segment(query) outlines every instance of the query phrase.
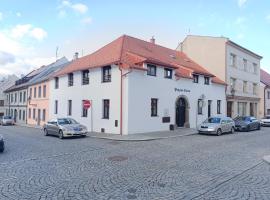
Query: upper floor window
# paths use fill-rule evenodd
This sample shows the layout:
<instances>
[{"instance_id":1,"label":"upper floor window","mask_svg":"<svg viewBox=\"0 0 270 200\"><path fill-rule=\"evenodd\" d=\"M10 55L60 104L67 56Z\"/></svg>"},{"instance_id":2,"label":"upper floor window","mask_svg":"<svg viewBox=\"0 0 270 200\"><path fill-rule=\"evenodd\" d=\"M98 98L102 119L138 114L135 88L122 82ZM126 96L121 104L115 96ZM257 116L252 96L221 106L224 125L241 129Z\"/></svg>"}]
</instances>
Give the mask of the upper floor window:
<instances>
[{"instance_id":1,"label":"upper floor window","mask_svg":"<svg viewBox=\"0 0 270 200\"><path fill-rule=\"evenodd\" d=\"M247 81L244 81L243 84L243 92L246 93L247 93Z\"/></svg>"},{"instance_id":2,"label":"upper floor window","mask_svg":"<svg viewBox=\"0 0 270 200\"><path fill-rule=\"evenodd\" d=\"M11 94L11 101L13 104L13 94Z\"/></svg>"},{"instance_id":3,"label":"upper floor window","mask_svg":"<svg viewBox=\"0 0 270 200\"><path fill-rule=\"evenodd\" d=\"M4 100L0 100L0 107L3 107L4 105Z\"/></svg>"},{"instance_id":4,"label":"upper floor window","mask_svg":"<svg viewBox=\"0 0 270 200\"><path fill-rule=\"evenodd\" d=\"M22 102L22 92L20 92L19 95L19 101Z\"/></svg>"},{"instance_id":5,"label":"upper floor window","mask_svg":"<svg viewBox=\"0 0 270 200\"><path fill-rule=\"evenodd\" d=\"M243 63L244 71L247 71L247 60L245 59L243 59Z\"/></svg>"},{"instance_id":6,"label":"upper floor window","mask_svg":"<svg viewBox=\"0 0 270 200\"><path fill-rule=\"evenodd\" d=\"M68 86L73 86L74 80L74 78L73 73L69 73L68 76Z\"/></svg>"},{"instance_id":7,"label":"upper floor window","mask_svg":"<svg viewBox=\"0 0 270 200\"><path fill-rule=\"evenodd\" d=\"M88 85L89 83L89 70L86 70L82 71L82 85Z\"/></svg>"},{"instance_id":8,"label":"upper floor window","mask_svg":"<svg viewBox=\"0 0 270 200\"><path fill-rule=\"evenodd\" d=\"M26 91L24 91L23 94L23 102L26 102Z\"/></svg>"},{"instance_id":9,"label":"upper floor window","mask_svg":"<svg viewBox=\"0 0 270 200\"><path fill-rule=\"evenodd\" d=\"M59 77L55 77L55 89L58 89L59 87Z\"/></svg>"},{"instance_id":10,"label":"upper floor window","mask_svg":"<svg viewBox=\"0 0 270 200\"><path fill-rule=\"evenodd\" d=\"M231 53L230 56L230 66L235 67L236 67L236 55Z\"/></svg>"},{"instance_id":11,"label":"upper floor window","mask_svg":"<svg viewBox=\"0 0 270 200\"><path fill-rule=\"evenodd\" d=\"M111 66L106 66L102 68L102 82L111 82Z\"/></svg>"},{"instance_id":12,"label":"upper floor window","mask_svg":"<svg viewBox=\"0 0 270 200\"><path fill-rule=\"evenodd\" d=\"M36 91L37 93L36 89L37 90L35 86L34 91L34 98L36 98Z\"/></svg>"},{"instance_id":13,"label":"upper floor window","mask_svg":"<svg viewBox=\"0 0 270 200\"><path fill-rule=\"evenodd\" d=\"M253 94L255 94L256 96L257 92L257 84L255 83L253 83Z\"/></svg>"},{"instance_id":14,"label":"upper floor window","mask_svg":"<svg viewBox=\"0 0 270 200\"><path fill-rule=\"evenodd\" d=\"M257 70L258 72L257 68L258 68L256 63L253 63L253 73L256 74L257 74Z\"/></svg>"},{"instance_id":15,"label":"upper floor window","mask_svg":"<svg viewBox=\"0 0 270 200\"><path fill-rule=\"evenodd\" d=\"M205 85L209 85L210 83L210 78L208 77L204 77L204 83Z\"/></svg>"},{"instance_id":16,"label":"upper floor window","mask_svg":"<svg viewBox=\"0 0 270 200\"><path fill-rule=\"evenodd\" d=\"M29 97L32 98L32 88L30 88L30 93Z\"/></svg>"},{"instance_id":17,"label":"upper floor window","mask_svg":"<svg viewBox=\"0 0 270 200\"><path fill-rule=\"evenodd\" d=\"M235 89L236 83L236 79L234 78L230 78L230 85L232 89Z\"/></svg>"},{"instance_id":18,"label":"upper floor window","mask_svg":"<svg viewBox=\"0 0 270 200\"><path fill-rule=\"evenodd\" d=\"M47 97L46 96L46 85L43 85L43 98Z\"/></svg>"},{"instance_id":19,"label":"upper floor window","mask_svg":"<svg viewBox=\"0 0 270 200\"><path fill-rule=\"evenodd\" d=\"M270 91L268 91L267 94L267 98L270 99Z\"/></svg>"},{"instance_id":20,"label":"upper floor window","mask_svg":"<svg viewBox=\"0 0 270 200\"><path fill-rule=\"evenodd\" d=\"M15 93L15 102L17 102L17 93Z\"/></svg>"},{"instance_id":21,"label":"upper floor window","mask_svg":"<svg viewBox=\"0 0 270 200\"><path fill-rule=\"evenodd\" d=\"M151 101L151 117L156 117L158 114L158 99L154 98L152 98Z\"/></svg>"},{"instance_id":22,"label":"upper floor window","mask_svg":"<svg viewBox=\"0 0 270 200\"><path fill-rule=\"evenodd\" d=\"M156 66L155 65L147 64L147 75L154 76L156 76Z\"/></svg>"},{"instance_id":23,"label":"upper floor window","mask_svg":"<svg viewBox=\"0 0 270 200\"><path fill-rule=\"evenodd\" d=\"M173 73L172 69L165 68L164 71L164 77L170 79L172 79L172 71Z\"/></svg>"},{"instance_id":24,"label":"upper floor window","mask_svg":"<svg viewBox=\"0 0 270 200\"><path fill-rule=\"evenodd\" d=\"M41 98L41 86L39 86L38 89L38 97Z\"/></svg>"},{"instance_id":25,"label":"upper floor window","mask_svg":"<svg viewBox=\"0 0 270 200\"><path fill-rule=\"evenodd\" d=\"M194 73L193 78L193 82L195 83L199 83L199 75L195 75Z\"/></svg>"}]
</instances>

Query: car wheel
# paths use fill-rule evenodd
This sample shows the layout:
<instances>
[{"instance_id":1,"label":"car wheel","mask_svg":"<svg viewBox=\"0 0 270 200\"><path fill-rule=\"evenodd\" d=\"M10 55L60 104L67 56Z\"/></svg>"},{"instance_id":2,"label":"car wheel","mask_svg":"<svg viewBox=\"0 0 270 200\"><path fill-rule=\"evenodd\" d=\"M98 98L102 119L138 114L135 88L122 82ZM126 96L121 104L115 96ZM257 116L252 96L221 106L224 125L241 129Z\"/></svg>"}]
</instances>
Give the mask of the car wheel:
<instances>
[{"instance_id":1,"label":"car wheel","mask_svg":"<svg viewBox=\"0 0 270 200\"><path fill-rule=\"evenodd\" d=\"M47 136L49 135L47 129L45 127L44 131L44 135Z\"/></svg>"},{"instance_id":2,"label":"car wheel","mask_svg":"<svg viewBox=\"0 0 270 200\"><path fill-rule=\"evenodd\" d=\"M63 133L63 131L61 130L59 130L59 138L62 139L64 138Z\"/></svg>"},{"instance_id":3,"label":"car wheel","mask_svg":"<svg viewBox=\"0 0 270 200\"><path fill-rule=\"evenodd\" d=\"M219 129L217 131L217 136L218 136L222 135L222 131L223 130Z\"/></svg>"},{"instance_id":4,"label":"car wheel","mask_svg":"<svg viewBox=\"0 0 270 200\"><path fill-rule=\"evenodd\" d=\"M231 133L234 134L235 132L235 130L233 126L231 129Z\"/></svg>"}]
</instances>

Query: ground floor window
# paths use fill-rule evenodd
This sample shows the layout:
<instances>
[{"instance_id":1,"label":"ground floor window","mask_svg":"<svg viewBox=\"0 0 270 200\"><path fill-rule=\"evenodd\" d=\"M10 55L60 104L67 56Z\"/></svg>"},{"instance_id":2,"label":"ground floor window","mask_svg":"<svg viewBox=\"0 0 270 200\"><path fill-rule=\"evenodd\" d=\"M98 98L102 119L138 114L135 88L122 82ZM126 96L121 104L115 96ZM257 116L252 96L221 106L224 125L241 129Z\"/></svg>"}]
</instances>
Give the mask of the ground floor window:
<instances>
[{"instance_id":1,"label":"ground floor window","mask_svg":"<svg viewBox=\"0 0 270 200\"><path fill-rule=\"evenodd\" d=\"M58 114L58 100L55 100L54 113L57 114Z\"/></svg>"},{"instance_id":2,"label":"ground floor window","mask_svg":"<svg viewBox=\"0 0 270 200\"><path fill-rule=\"evenodd\" d=\"M109 119L109 114L110 104L110 100L108 99L104 99L103 102L103 119Z\"/></svg>"},{"instance_id":3,"label":"ground floor window","mask_svg":"<svg viewBox=\"0 0 270 200\"><path fill-rule=\"evenodd\" d=\"M33 119L37 118L36 117L36 109L34 107L33 112Z\"/></svg>"},{"instance_id":4,"label":"ground floor window","mask_svg":"<svg viewBox=\"0 0 270 200\"><path fill-rule=\"evenodd\" d=\"M42 116L42 120L45 121L46 119L46 111L47 110L43 109Z\"/></svg>"},{"instance_id":5,"label":"ground floor window","mask_svg":"<svg viewBox=\"0 0 270 200\"><path fill-rule=\"evenodd\" d=\"M88 115L88 108L87 110L84 106L84 101L86 100L82 100L82 117L87 117Z\"/></svg>"},{"instance_id":6,"label":"ground floor window","mask_svg":"<svg viewBox=\"0 0 270 200\"><path fill-rule=\"evenodd\" d=\"M72 100L68 100L68 116L71 116L72 114Z\"/></svg>"},{"instance_id":7,"label":"ground floor window","mask_svg":"<svg viewBox=\"0 0 270 200\"><path fill-rule=\"evenodd\" d=\"M151 101L151 117L156 117L158 114L158 99L154 98L152 98Z\"/></svg>"},{"instance_id":8,"label":"ground floor window","mask_svg":"<svg viewBox=\"0 0 270 200\"><path fill-rule=\"evenodd\" d=\"M28 118L31 118L31 108L29 108L28 113Z\"/></svg>"},{"instance_id":9,"label":"ground floor window","mask_svg":"<svg viewBox=\"0 0 270 200\"><path fill-rule=\"evenodd\" d=\"M21 110L19 110L19 120L21 120Z\"/></svg>"},{"instance_id":10,"label":"ground floor window","mask_svg":"<svg viewBox=\"0 0 270 200\"><path fill-rule=\"evenodd\" d=\"M25 110L23 110L23 112L22 117L24 121L25 119Z\"/></svg>"},{"instance_id":11,"label":"ground floor window","mask_svg":"<svg viewBox=\"0 0 270 200\"><path fill-rule=\"evenodd\" d=\"M221 114L221 100L217 100L217 114Z\"/></svg>"},{"instance_id":12,"label":"ground floor window","mask_svg":"<svg viewBox=\"0 0 270 200\"><path fill-rule=\"evenodd\" d=\"M198 114L201 115L203 114L203 100L201 99L198 100L198 106L197 104L198 110Z\"/></svg>"},{"instance_id":13,"label":"ground floor window","mask_svg":"<svg viewBox=\"0 0 270 200\"><path fill-rule=\"evenodd\" d=\"M247 107L247 103L245 102L238 102L238 106L237 111L238 109L238 116L245 116L247 112L246 111Z\"/></svg>"},{"instance_id":14,"label":"ground floor window","mask_svg":"<svg viewBox=\"0 0 270 200\"><path fill-rule=\"evenodd\" d=\"M267 115L270 115L270 109L267 109Z\"/></svg>"}]
</instances>

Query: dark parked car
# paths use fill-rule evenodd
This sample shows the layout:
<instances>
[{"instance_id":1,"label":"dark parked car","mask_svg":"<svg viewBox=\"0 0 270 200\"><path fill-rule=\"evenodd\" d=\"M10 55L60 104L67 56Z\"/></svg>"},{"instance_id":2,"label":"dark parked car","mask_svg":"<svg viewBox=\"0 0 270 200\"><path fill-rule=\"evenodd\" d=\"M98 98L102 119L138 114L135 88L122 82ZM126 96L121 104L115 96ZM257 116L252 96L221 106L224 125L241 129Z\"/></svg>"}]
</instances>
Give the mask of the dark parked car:
<instances>
[{"instance_id":1,"label":"dark parked car","mask_svg":"<svg viewBox=\"0 0 270 200\"><path fill-rule=\"evenodd\" d=\"M247 131L256 130L260 130L261 126L260 123L261 122L254 117L250 116L239 116L241 117L237 117L234 119L235 123L235 129L239 131Z\"/></svg>"},{"instance_id":2,"label":"dark parked car","mask_svg":"<svg viewBox=\"0 0 270 200\"><path fill-rule=\"evenodd\" d=\"M3 152L5 147L4 144L4 140L2 135L0 135L0 152Z\"/></svg>"}]
</instances>

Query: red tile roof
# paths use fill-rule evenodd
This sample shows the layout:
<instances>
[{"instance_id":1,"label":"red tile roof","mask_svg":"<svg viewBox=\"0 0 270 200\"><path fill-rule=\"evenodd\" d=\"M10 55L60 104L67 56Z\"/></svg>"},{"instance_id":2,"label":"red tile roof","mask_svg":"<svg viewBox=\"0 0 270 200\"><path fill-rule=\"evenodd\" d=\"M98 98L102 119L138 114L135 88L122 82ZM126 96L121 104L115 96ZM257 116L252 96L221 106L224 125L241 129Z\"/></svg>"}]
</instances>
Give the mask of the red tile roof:
<instances>
[{"instance_id":1,"label":"red tile roof","mask_svg":"<svg viewBox=\"0 0 270 200\"><path fill-rule=\"evenodd\" d=\"M265 71L266 70L261 69L260 72L260 76L261 82L270 87L270 74Z\"/></svg>"},{"instance_id":2,"label":"red tile roof","mask_svg":"<svg viewBox=\"0 0 270 200\"><path fill-rule=\"evenodd\" d=\"M85 56L73 61L73 62L62 70L58 72L55 76L59 76L76 71L92 68L104 66L112 64L121 64L122 67L129 68L133 68L145 70L143 67L142 63L150 63L168 67L176 69L178 77L191 78L193 73L198 74L214 77L215 76L195 62L190 59L187 55L182 52L163 47L159 45L144 41L127 35L124 35L119 38L108 44L102 48L95 52L89 55ZM222 80L215 78L212 81L219 84L225 84Z\"/></svg>"}]
</instances>

